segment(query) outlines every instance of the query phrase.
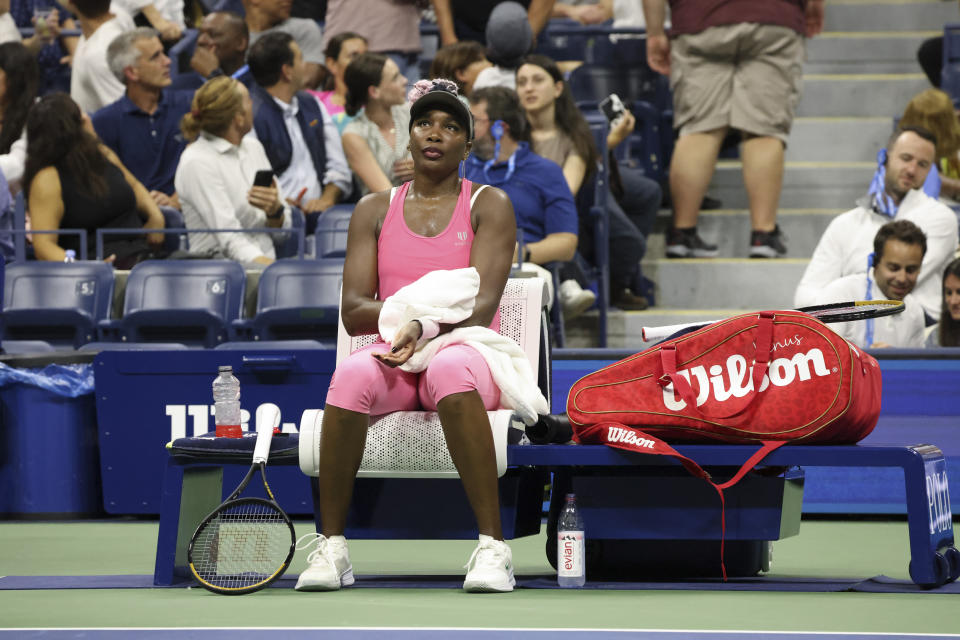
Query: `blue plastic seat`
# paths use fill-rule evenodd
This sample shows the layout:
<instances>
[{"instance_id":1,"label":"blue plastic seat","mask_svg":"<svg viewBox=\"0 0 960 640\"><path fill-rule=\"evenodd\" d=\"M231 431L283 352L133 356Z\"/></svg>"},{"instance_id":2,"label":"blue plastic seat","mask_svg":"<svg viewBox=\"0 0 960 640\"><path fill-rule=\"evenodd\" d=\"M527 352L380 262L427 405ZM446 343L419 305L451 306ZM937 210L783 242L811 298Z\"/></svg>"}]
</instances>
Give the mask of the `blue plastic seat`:
<instances>
[{"instance_id":1,"label":"blue plastic seat","mask_svg":"<svg viewBox=\"0 0 960 640\"><path fill-rule=\"evenodd\" d=\"M318 340L335 346L338 325L340 293L344 259L329 258L316 260L286 260L276 262L265 269L259 278L256 316L250 320L239 320L232 323L238 334L254 340Z\"/></svg>"},{"instance_id":2,"label":"blue plastic seat","mask_svg":"<svg viewBox=\"0 0 960 640\"><path fill-rule=\"evenodd\" d=\"M227 260L197 260L171 261L158 260L139 263L130 272L125 291L123 317L115 321L101 322L101 340L131 342L172 342L211 348L228 339L230 324L241 317L246 283L246 273L239 263Z\"/></svg>"},{"instance_id":3,"label":"blue plastic seat","mask_svg":"<svg viewBox=\"0 0 960 640\"><path fill-rule=\"evenodd\" d=\"M943 51L941 78L941 89L950 95L955 104L960 100L960 24L954 23L944 24Z\"/></svg>"},{"instance_id":4,"label":"blue plastic seat","mask_svg":"<svg viewBox=\"0 0 960 640\"><path fill-rule=\"evenodd\" d=\"M42 340L55 347L76 348L95 339L98 323L109 317L114 285L114 275L112 266L98 261L83 261L71 263L49 262L27 262L8 265L5 272L4 305L2 331L2 340Z\"/></svg>"},{"instance_id":5,"label":"blue plastic seat","mask_svg":"<svg viewBox=\"0 0 960 640\"><path fill-rule=\"evenodd\" d=\"M315 234L315 254L317 258L327 258L344 257L346 253L347 238L349 225L353 211L354 205L336 205L323 212L317 222Z\"/></svg>"}]
</instances>

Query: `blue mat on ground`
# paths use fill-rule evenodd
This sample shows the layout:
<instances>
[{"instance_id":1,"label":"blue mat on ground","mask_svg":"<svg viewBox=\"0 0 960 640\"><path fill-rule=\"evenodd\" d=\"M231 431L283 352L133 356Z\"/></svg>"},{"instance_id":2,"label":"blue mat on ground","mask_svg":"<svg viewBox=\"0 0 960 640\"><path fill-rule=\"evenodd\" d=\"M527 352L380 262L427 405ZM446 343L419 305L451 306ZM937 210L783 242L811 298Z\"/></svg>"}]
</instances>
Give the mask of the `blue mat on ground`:
<instances>
[{"instance_id":1,"label":"blue mat on ground","mask_svg":"<svg viewBox=\"0 0 960 640\"><path fill-rule=\"evenodd\" d=\"M600 590L682 590L737 591L822 592L922 593L941 594L960 594L960 583L954 582L935 589L924 589L909 581L895 579L880 575L868 579L854 578L821 578L762 576L734 578L724 582L719 579L707 579L676 581L640 581L608 580L588 581L583 589ZM155 587L152 575L89 575L85 576L0 576L0 590L95 589L179 588L190 586L192 582L187 580L168 587ZM463 575L358 575L353 588L461 589L463 580ZM517 587L525 589L558 589L555 574L517 576ZM296 574L289 574L274 582L274 588L293 588L297 578Z\"/></svg>"}]
</instances>

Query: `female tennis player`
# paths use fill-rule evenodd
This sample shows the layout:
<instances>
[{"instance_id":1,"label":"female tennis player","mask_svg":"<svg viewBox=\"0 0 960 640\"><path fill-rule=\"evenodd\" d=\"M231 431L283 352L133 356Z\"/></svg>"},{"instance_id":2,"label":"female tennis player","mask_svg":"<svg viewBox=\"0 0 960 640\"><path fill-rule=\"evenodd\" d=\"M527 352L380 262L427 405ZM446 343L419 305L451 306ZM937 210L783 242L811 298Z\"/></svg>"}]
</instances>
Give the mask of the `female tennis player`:
<instances>
[{"instance_id":1,"label":"female tennis player","mask_svg":"<svg viewBox=\"0 0 960 640\"><path fill-rule=\"evenodd\" d=\"M438 352L424 373L410 373L397 368L412 356L419 341L461 326L488 326L499 329L498 307L513 257L516 232L513 208L504 191L458 178L458 166L468 155L473 137L473 124L469 108L457 97L455 84L442 80L420 82L411 92L410 149L414 164L414 179L400 187L366 196L357 204L350 224L343 282L341 310L344 327L352 335L376 333L383 300L430 271L475 267L481 278L473 315L456 326L414 320L401 327L391 343L378 342L349 356L337 367L329 387L323 419L319 463L319 506L323 527L296 586L297 590L335 590L355 582L343 532L354 483L362 457L370 416L401 410L437 410L451 455L478 523L479 543L469 563L463 589L473 592L512 590L514 585L511 551L502 540L494 446L486 410L499 408L500 393L483 358L471 346L451 345Z\"/></svg>"}]
</instances>

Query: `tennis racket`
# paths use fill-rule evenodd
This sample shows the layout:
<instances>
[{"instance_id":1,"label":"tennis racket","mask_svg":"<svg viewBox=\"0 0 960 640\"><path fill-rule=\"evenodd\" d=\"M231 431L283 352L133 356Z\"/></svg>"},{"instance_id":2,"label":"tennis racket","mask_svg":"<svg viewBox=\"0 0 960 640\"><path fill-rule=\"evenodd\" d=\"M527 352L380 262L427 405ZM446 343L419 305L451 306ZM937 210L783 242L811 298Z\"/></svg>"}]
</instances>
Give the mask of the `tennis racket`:
<instances>
[{"instance_id":1,"label":"tennis racket","mask_svg":"<svg viewBox=\"0 0 960 640\"><path fill-rule=\"evenodd\" d=\"M900 313L904 310L904 302L897 300L871 300L867 301L851 301L804 307L795 310L806 313L827 324L832 323L862 320L892 315ZM653 327L642 327L642 340L647 341L662 340L683 329L710 324L717 320L710 320L691 323Z\"/></svg>"},{"instance_id":2,"label":"tennis racket","mask_svg":"<svg viewBox=\"0 0 960 640\"><path fill-rule=\"evenodd\" d=\"M265 472L273 431L279 424L280 412L276 405L267 403L259 407L256 414L257 437L251 467L240 484L224 502L201 522L191 539L188 549L188 564L194 576L204 588L215 593L233 595L250 593L266 587L282 575L288 567L295 551L295 530L290 519L277 503L266 480ZM255 497L240 497L258 469L269 500Z\"/></svg>"}]
</instances>

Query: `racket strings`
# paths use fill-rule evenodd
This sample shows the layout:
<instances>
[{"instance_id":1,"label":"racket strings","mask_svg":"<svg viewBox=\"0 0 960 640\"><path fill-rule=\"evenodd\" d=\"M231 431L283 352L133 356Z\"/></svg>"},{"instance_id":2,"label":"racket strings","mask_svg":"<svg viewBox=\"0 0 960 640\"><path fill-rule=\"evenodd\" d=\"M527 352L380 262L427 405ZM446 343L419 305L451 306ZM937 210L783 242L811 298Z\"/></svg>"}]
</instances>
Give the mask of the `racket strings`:
<instances>
[{"instance_id":1,"label":"racket strings","mask_svg":"<svg viewBox=\"0 0 960 640\"><path fill-rule=\"evenodd\" d=\"M265 503L241 503L222 510L199 531L192 547L192 558L194 569L202 580L225 589L242 589L267 580L283 566L290 551L291 536L289 527L280 511Z\"/></svg>"}]
</instances>

